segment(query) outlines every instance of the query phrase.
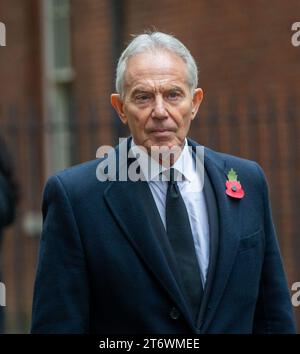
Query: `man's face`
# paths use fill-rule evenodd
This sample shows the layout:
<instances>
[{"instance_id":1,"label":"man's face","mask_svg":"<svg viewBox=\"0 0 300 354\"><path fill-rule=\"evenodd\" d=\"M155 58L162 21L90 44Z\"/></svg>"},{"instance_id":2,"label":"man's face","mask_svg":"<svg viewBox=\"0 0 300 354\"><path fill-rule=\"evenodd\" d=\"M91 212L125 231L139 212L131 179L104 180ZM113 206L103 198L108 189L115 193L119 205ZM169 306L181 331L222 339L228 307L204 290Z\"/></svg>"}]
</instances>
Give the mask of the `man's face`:
<instances>
[{"instance_id":1,"label":"man's face","mask_svg":"<svg viewBox=\"0 0 300 354\"><path fill-rule=\"evenodd\" d=\"M154 53L144 53L138 54L128 60L125 76L124 96L123 101L118 94L112 94L111 99L111 103L118 113L123 123L128 124L130 130L136 144L144 146L148 151L153 146L166 146L169 148L176 146L183 146L184 140L188 133L191 121L195 117L203 96L203 91L199 88L192 93L187 81L187 71L186 66L182 59L174 54L163 51Z\"/></svg>"}]
</instances>

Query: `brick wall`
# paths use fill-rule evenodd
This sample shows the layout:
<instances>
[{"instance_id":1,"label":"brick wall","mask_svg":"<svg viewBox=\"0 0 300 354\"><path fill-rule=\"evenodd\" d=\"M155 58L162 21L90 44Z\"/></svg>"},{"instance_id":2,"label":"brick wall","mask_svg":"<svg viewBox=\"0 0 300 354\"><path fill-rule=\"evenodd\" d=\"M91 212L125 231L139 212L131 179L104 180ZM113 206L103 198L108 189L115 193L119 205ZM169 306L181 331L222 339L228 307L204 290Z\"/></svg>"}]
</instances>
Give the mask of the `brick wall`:
<instances>
[{"instance_id":1,"label":"brick wall","mask_svg":"<svg viewBox=\"0 0 300 354\"><path fill-rule=\"evenodd\" d=\"M110 25L111 10L109 1L86 0L88 1L74 0L71 7L72 15L71 19L72 23L73 64L75 72L75 78L73 88L77 117L83 127L82 133L78 134L78 144L82 145L80 160L95 159L96 149L99 145L111 143L112 135L111 131L112 121L112 115L110 105L110 96L112 84L113 67L112 62L111 23ZM87 118L93 115L99 127L97 143L90 147L89 135L84 133L84 126Z\"/></svg>"},{"instance_id":2,"label":"brick wall","mask_svg":"<svg viewBox=\"0 0 300 354\"><path fill-rule=\"evenodd\" d=\"M41 131L35 130L34 136L27 134L28 125L41 120L41 90L40 67L40 41L38 0L1 0L0 5L0 21L5 23L7 36L6 47L0 48L0 80L1 84L0 103L0 134L4 136L12 154L22 192L17 221L14 226L5 234L2 251L3 279L6 285L7 297L7 305L5 309L9 326L17 331L28 325L29 312L31 305L32 289L35 267L35 263L38 240L26 237L23 231L22 222L25 211L39 209L43 182L43 151Z\"/></svg>"}]
</instances>

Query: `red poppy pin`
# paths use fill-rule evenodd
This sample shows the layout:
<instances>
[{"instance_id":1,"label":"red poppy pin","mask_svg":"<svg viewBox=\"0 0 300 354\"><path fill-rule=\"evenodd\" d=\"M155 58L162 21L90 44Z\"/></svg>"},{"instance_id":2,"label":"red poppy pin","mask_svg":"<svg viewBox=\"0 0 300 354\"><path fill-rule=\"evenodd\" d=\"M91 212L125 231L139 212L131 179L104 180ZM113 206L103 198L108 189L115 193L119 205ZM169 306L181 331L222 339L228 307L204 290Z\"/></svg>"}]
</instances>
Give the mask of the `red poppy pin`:
<instances>
[{"instance_id":1,"label":"red poppy pin","mask_svg":"<svg viewBox=\"0 0 300 354\"><path fill-rule=\"evenodd\" d=\"M226 182L226 194L231 197L239 199L241 199L244 197L245 193L240 183L237 179L237 175L235 171L231 168L227 175L228 179Z\"/></svg>"}]
</instances>

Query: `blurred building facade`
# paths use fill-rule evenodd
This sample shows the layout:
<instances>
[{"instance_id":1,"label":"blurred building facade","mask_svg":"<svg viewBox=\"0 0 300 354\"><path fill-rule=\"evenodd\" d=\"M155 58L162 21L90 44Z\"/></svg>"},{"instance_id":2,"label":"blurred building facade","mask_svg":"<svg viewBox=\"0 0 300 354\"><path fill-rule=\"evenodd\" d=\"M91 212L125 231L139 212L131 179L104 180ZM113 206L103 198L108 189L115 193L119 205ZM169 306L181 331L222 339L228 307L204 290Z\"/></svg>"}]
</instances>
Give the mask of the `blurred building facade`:
<instances>
[{"instance_id":1,"label":"blurred building facade","mask_svg":"<svg viewBox=\"0 0 300 354\"><path fill-rule=\"evenodd\" d=\"M6 308L7 332L24 332L29 331L32 294L41 224L40 210L43 186L48 176L59 169L94 158L98 147L105 144L114 145L119 138L127 135L127 129L123 127L110 106L110 95L114 88L114 72L118 57L132 34L141 33L145 29L156 29L174 34L190 49L200 68L200 86L204 89L205 97L197 118L192 125L191 136L211 148L258 161L264 169L268 178L275 222L290 286L300 279L299 239L300 221L298 215L300 200L299 134L300 130L300 48L291 44L291 25L300 19L294 15L300 12L300 4L298 0L269 2L265 0L247 1L157 0L0 0L0 21L6 25L6 47L0 47L0 133L5 139L13 155L23 193L17 222L5 235L2 263L7 294ZM300 308L295 309L300 326Z\"/></svg>"}]
</instances>

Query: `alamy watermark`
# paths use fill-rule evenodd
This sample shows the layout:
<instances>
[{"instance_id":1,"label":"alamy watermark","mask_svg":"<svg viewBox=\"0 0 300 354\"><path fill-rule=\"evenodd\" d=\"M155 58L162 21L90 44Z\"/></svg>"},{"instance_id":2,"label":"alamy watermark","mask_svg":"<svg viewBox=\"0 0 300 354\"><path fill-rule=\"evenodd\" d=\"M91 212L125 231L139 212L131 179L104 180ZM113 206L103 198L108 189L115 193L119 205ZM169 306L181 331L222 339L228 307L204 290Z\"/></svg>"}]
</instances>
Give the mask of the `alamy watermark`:
<instances>
[{"instance_id":1,"label":"alamy watermark","mask_svg":"<svg viewBox=\"0 0 300 354\"><path fill-rule=\"evenodd\" d=\"M0 22L0 47L2 46L6 46L6 28L4 23Z\"/></svg>"},{"instance_id":2,"label":"alamy watermark","mask_svg":"<svg viewBox=\"0 0 300 354\"><path fill-rule=\"evenodd\" d=\"M6 306L6 288L4 283L0 282L0 306Z\"/></svg>"},{"instance_id":3,"label":"alamy watermark","mask_svg":"<svg viewBox=\"0 0 300 354\"><path fill-rule=\"evenodd\" d=\"M295 32L292 36L291 38L291 42L294 47L296 47L300 46L300 22L294 22L291 27L291 30Z\"/></svg>"},{"instance_id":4,"label":"alamy watermark","mask_svg":"<svg viewBox=\"0 0 300 354\"><path fill-rule=\"evenodd\" d=\"M291 302L292 300L292 305L295 307L299 307L300 305L300 282L296 282L292 284L291 290L296 292L292 295L292 297Z\"/></svg>"},{"instance_id":5,"label":"alamy watermark","mask_svg":"<svg viewBox=\"0 0 300 354\"><path fill-rule=\"evenodd\" d=\"M202 189L204 180L204 146L197 146L193 147L186 145L183 152L182 147L176 146L171 147L165 146L152 146L148 150L143 146L132 145L129 149L127 145L128 138L119 138L119 145L117 150L111 146L102 146L97 149L96 157L101 159L97 167L96 172L97 179L102 182L108 181L170 181L170 168L174 165L177 170L184 172L184 166L191 164L199 179L201 183L200 189ZM177 173L172 177L177 181L181 181L185 178L182 173Z\"/></svg>"}]
</instances>

